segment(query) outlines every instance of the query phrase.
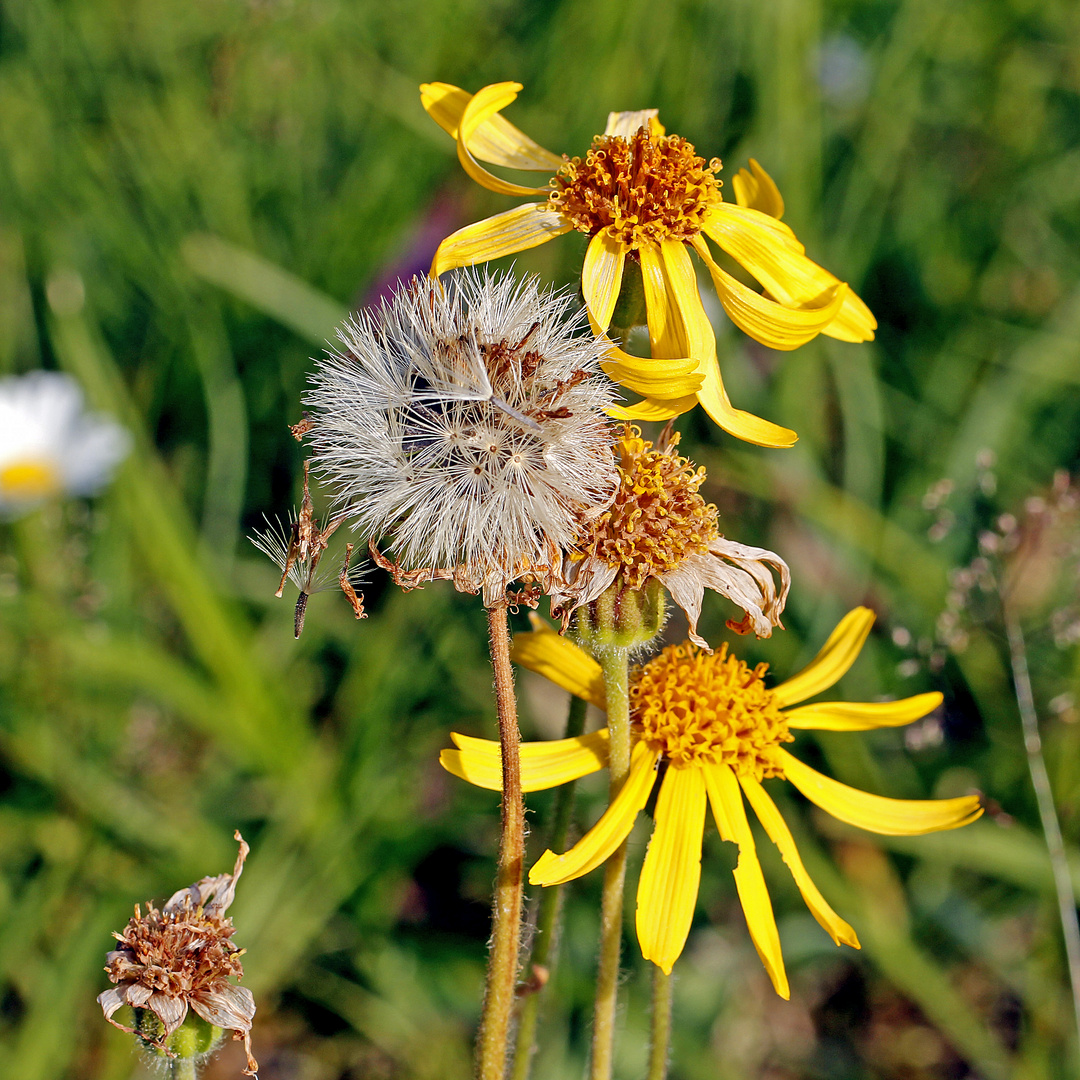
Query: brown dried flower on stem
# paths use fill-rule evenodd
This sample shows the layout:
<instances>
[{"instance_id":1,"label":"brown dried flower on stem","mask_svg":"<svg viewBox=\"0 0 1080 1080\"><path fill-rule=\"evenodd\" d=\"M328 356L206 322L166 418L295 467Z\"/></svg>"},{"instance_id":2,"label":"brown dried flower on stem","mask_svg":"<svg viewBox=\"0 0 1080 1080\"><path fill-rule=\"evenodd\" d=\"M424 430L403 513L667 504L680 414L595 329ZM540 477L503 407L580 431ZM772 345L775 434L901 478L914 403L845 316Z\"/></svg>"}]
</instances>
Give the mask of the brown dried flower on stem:
<instances>
[{"instance_id":1,"label":"brown dried flower on stem","mask_svg":"<svg viewBox=\"0 0 1080 1080\"><path fill-rule=\"evenodd\" d=\"M175 893L160 910L148 902L145 913L136 904L134 916L122 933L113 933L121 946L107 955L106 971L115 986L97 996L106 1019L121 1030L139 1036L148 1047L170 1058L178 1057L177 1049L169 1043L189 1018L189 1009L211 1027L233 1032L234 1039L242 1039L247 1057L246 1075L256 1076L258 1066L252 1055L250 1034L256 1005L250 990L230 982L243 976L240 958L244 953L231 940L236 928L225 912L231 905L249 848L238 831L234 835L240 846L233 873L207 877ZM126 1027L112 1018L125 1005L136 1009L136 1027Z\"/></svg>"},{"instance_id":2,"label":"brown dried flower on stem","mask_svg":"<svg viewBox=\"0 0 1080 1080\"><path fill-rule=\"evenodd\" d=\"M299 639L304 627L308 600L311 595L337 584L350 602L357 619L366 618L362 596L354 588L362 581L359 567L351 567L353 544L346 545L346 557L341 571L335 576L320 569L320 562L332 536L344 520L344 514L340 513L319 523L315 517L309 486L309 462L304 462L303 497L300 512L292 516L287 530L279 521L272 523L267 519L268 528L256 532L251 538L253 544L281 569L282 575L275 596L282 597L286 581L291 581L298 589L294 622L294 636Z\"/></svg>"},{"instance_id":3,"label":"brown dried flower on stem","mask_svg":"<svg viewBox=\"0 0 1080 1080\"><path fill-rule=\"evenodd\" d=\"M791 580L787 565L775 552L730 541L719 532L717 509L699 494L706 472L676 452L680 435L664 432L656 445L642 438L640 430L628 424L614 446L621 483L612 506L591 521L583 521L576 550L569 554L564 572L571 588L552 595L553 612L562 611L565 624L576 607L593 604L613 587L620 592L645 590L653 580L663 586L689 619L691 641L705 649L709 646L696 630L706 587L731 600L745 612L741 621L727 621L730 629L767 638L780 622Z\"/></svg>"}]
</instances>

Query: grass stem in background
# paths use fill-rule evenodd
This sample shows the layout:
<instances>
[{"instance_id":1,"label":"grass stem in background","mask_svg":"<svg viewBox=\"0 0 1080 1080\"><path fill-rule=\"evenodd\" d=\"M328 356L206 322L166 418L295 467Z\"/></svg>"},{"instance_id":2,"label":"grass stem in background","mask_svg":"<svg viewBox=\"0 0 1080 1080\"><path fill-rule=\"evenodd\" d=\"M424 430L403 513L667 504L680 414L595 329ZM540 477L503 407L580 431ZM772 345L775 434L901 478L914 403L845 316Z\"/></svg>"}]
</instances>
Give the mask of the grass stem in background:
<instances>
[{"instance_id":1,"label":"grass stem in background","mask_svg":"<svg viewBox=\"0 0 1080 1080\"><path fill-rule=\"evenodd\" d=\"M624 841L607 860L602 892L600 945L594 1014L590 1074L591 1080L611 1080L623 918L623 899L628 842ZM610 738L609 751L610 797L613 801L624 784L629 772L631 749L628 686L628 655L626 650L611 646L598 656L603 672Z\"/></svg>"},{"instance_id":2,"label":"grass stem in background","mask_svg":"<svg viewBox=\"0 0 1080 1080\"><path fill-rule=\"evenodd\" d=\"M523 1001L518 1027L512 1080L527 1080L535 1050L535 1038L544 987L537 978L541 971L545 983L549 982L556 960L564 886L542 888L538 900L535 936L531 964L538 986ZM555 798L551 828L547 848L559 852L565 850L575 800L576 780L558 787ZM573 738L583 734L588 702L571 694L565 733L565 738Z\"/></svg>"},{"instance_id":3,"label":"grass stem in background","mask_svg":"<svg viewBox=\"0 0 1080 1080\"><path fill-rule=\"evenodd\" d=\"M658 966L653 965L652 974L652 995L650 1045L647 1080L666 1080L669 1062L672 1007L672 976L667 974Z\"/></svg>"},{"instance_id":4,"label":"grass stem in background","mask_svg":"<svg viewBox=\"0 0 1080 1080\"><path fill-rule=\"evenodd\" d=\"M1004 617L1017 704L1021 719L1028 765L1043 830L1051 862L1068 966L1077 1036L1077 1053L1080 1054L1080 925L1077 918L1077 902L1045 760L1028 666L1026 646L1019 619L1006 598L1003 602Z\"/></svg>"},{"instance_id":5,"label":"grass stem in background","mask_svg":"<svg viewBox=\"0 0 1080 1080\"><path fill-rule=\"evenodd\" d=\"M490 651L496 695L502 767L501 833L493 911L493 921L484 1004L477 1041L476 1074L479 1080L504 1080L519 961L523 888L524 840L524 810L520 766L520 737L510 655L510 639L506 605L503 603L487 608Z\"/></svg>"}]
</instances>

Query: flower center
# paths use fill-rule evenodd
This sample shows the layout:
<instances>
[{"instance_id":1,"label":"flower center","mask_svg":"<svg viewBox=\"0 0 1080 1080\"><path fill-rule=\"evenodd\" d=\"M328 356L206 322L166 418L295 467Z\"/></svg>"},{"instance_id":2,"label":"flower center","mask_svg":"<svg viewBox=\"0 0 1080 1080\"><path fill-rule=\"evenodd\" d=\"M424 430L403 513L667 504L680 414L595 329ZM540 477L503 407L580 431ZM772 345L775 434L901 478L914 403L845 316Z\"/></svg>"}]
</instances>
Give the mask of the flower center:
<instances>
[{"instance_id":1,"label":"flower center","mask_svg":"<svg viewBox=\"0 0 1080 1080\"><path fill-rule=\"evenodd\" d=\"M62 488L58 471L51 462L38 459L29 459L14 462L0 468L0 497L6 497L17 500L30 500L43 498L56 493Z\"/></svg>"},{"instance_id":2,"label":"flower center","mask_svg":"<svg viewBox=\"0 0 1080 1080\"><path fill-rule=\"evenodd\" d=\"M549 206L571 222L576 229L592 236L607 227L612 237L634 249L669 239L688 241L699 233L710 207L721 200L720 183L713 175L722 167L719 159L713 158L707 166L691 144L678 135L653 137L644 127L631 137L597 135L584 160L578 157L568 160L552 179Z\"/></svg>"},{"instance_id":3,"label":"flower center","mask_svg":"<svg viewBox=\"0 0 1080 1080\"><path fill-rule=\"evenodd\" d=\"M673 570L690 555L706 553L709 542L719 535L716 506L707 503L697 491L705 479L705 470L676 454L677 434L663 451L654 448L652 443L641 438L640 429L627 425L615 448L619 461L620 485L613 504L602 515L587 524L574 559L594 557L620 567L624 584L633 589L641 589L648 579Z\"/></svg>"},{"instance_id":4,"label":"flower center","mask_svg":"<svg viewBox=\"0 0 1080 1080\"><path fill-rule=\"evenodd\" d=\"M726 763L740 775L750 775L758 779L784 775L775 748L793 739L773 694L762 682L768 665L763 663L752 669L728 653L726 644L714 655L687 643L665 648L658 656L634 672L630 689L631 719L636 736L661 753L673 767Z\"/></svg>"}]
</instances>

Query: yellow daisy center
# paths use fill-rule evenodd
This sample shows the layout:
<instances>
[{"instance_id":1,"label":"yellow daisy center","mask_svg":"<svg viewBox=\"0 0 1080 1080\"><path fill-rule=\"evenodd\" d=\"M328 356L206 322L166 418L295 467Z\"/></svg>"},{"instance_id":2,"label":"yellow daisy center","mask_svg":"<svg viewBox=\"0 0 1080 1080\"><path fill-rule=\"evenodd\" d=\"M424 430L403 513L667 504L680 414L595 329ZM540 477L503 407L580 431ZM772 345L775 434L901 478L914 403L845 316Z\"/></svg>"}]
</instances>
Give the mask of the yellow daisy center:
<instances>
[{"instance_id":1,"label":"yellow daisy center","mask_svg":"<svg viewBox=\"0 0 1080 1080\"><path fill-rule=\"evenodd\" d=\"M782 743L792 741L784 715L762 680L768 665L763 662L752 669L728 653L726 645L712 655L688 643L665 648L660 654L635 672L630 687L631 719L636 736L661 753L674 768L726 763L741 775L750 775L757 779L784 775L775 749Z\"/></svg>"},{"instance_id":2,"label":"yellow daisy center","mask_svg":"<svg viewBox=\"0 0 1080 1080\"><path fill-rule=\"evenodd\" d=\"M697 493L705 478L705 471L674 452L678 442L677 433L665 450L655 449L652 443L641 438L641 430L627 425L615 448L619 461L620 485L612 506L599 517L586 525L576 558L594 557L621 568L623 583L631 589L641 589L648 579L674 569L690 555L706 553L709 542L719 535L716 508Z\"/></svg>"},{"instance_id":3,"label":"yellow daisy center","mask_svg":"<svg viewBox=\"0 0 1080 1080\"><path fill-rule=\"evenodd\" d=\"M43 498L56 493L62 488L59 472L51 462L39 459L29 459L14 462L0 468L0 496L4 496L17 500L26 500Z\"/></svg>"},{"instance_id":4,"label":"yellow daisy center","mask_svg":"<svg viewBox=\"0 0 1080 1080\"><path fill-rule=\"evenodd\" d=\"M686 139L676 135L655 137L643 128L628 139L620 136L598 135L584 159L576 157L567 161L552 179L549 205L582 232L593 235L606 228L611 236L633 249L670 239L689 241L700 232L710 207L720 200L720 182L713 176L722 166L716 157L707 165Z\"/></svg>"}]
</instances>

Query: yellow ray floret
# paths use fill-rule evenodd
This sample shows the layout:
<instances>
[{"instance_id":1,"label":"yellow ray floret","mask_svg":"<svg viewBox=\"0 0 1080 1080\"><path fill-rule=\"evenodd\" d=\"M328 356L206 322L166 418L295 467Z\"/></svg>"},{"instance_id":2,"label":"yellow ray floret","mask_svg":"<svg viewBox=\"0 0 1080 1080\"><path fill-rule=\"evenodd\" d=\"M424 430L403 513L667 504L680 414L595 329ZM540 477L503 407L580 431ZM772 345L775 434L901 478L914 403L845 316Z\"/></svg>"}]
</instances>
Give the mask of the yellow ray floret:
<instances>
[{"instance_id":1,"label":"yellow ray floret","mask_svg":"<svg viewBox=\"0 0 1080 1080\"><path fill-rule=\"evenodd\" d=\"M836 944L860 947L855 931L833 909L808 874L787 824L761 780L784 778L814 804L844 822L885 835L913 835L962 827L983 813L977 795L941 800L899 800L859 791L816 772L785 749L795 728L854 731L909 723L940 705L942 695L929 692L898 701L865 703L825 702L784 709L835 684L854 662L872 627L873 612L858 607L843 618L813 661L799 674L770 691L764 682L767 664L751 668L723 648L710 655L689 642L667 648L632 675L629 697L634 746L629 779L596 825L564 855L546 851L529 873L532 884L558 885L596 869L625 840L654 786L658 762L666 766L654 813L655 822L638 885L637 932L644 956L668 973L684 948L696 906L707 801L722 838L739 846L734 878L751 937L778 994L787 997L789 992L775 919L746 812L745 798L779 851L810 911ZM544 787L600 769L607 761L606 731L587 736L522 747L522 773L527 790ZM581 650L535 620L538 630L515 640L518 661L546 673L575 693L595 692L599 669ZM498 790L502 776L498 744L454 735L457 750L443 751L446 768L482 786ZM576 673L568 678L558 664Z\"/></svg>"},{"instance_id":2,"label":"yellow ray floret","mask_svg":"<svg viewBox=\"0 0 1080 1080\"><path fill-rule=\"evenodd\" d=\"M630 771L622 788L596 825L567 853L559 855L549 850L543 854L529 872L529 883L536 885L557 885L584 875L604 862L625 840L632 828L637 815L645 806L654 783L659 754L639 743L632 752Z\"/></svg>"},{"instance_id":3,"label":"yellow ray floret","mask_svg":"<svg viewBox=\"0 0 1080 1080\"><path fill-rule=\"evenodd\" d=\"M850 341L871 340L875 324L872 314L847 285L809 259L789 227L779 220L785 206L776 185L756 161L733 177L736 204L723 200L718 159L706 162L683 137L668 134L652 109L613 113L585 157L558 157L533 141L500 114L515 101L522 84L503 81L472 94L446 83L423 84L420 99L432 118L455 139L461 167L480 185L503 195L547 197L458 230L442 242L431 267L433 274L526 250L573 229L590 237L582 273L582 287L594 331L607 334L621 289L626 258L640 259L645 280L651 350L649 357L633 357L609 340L608 375L645 399L617 412L622 419L669 419L699 402L720 426L738 438L766 446L791 446L795 433L732 407L723 386L712 329L702 312L696 275L687 255L691 246L706 264L728 317L747 334L771 348L790 351L822 333ZM709 238L756 277L763 291L758 293L723 270L711 256ZM496 175L481 163L549 174L543 186L522 185Z\"/></svg>"},{"instance_id":4,"label":"yellow ray floret","mask_svg":"<svg viewBox=\"0 0 1080 1080\"><path fill-rule=\"evenodd\" d=\"M524 744L521 749L521 786L525 792L544 790L579 778L606 767L608 762L608 731L604 729L587 735L549 742ZM451 733L457 750L442 750L439 761L447 771L477 786L498 791L502 789L501 747L498 742Z\"/></svg>"}]
</instances>

